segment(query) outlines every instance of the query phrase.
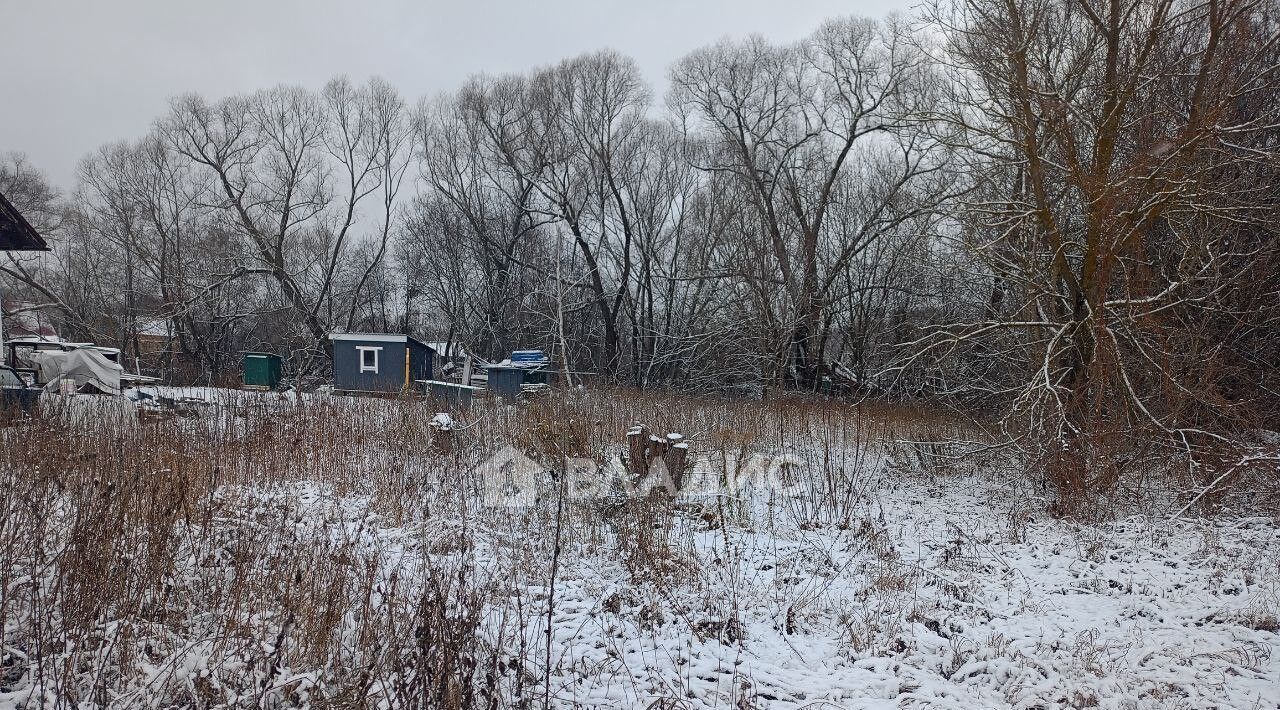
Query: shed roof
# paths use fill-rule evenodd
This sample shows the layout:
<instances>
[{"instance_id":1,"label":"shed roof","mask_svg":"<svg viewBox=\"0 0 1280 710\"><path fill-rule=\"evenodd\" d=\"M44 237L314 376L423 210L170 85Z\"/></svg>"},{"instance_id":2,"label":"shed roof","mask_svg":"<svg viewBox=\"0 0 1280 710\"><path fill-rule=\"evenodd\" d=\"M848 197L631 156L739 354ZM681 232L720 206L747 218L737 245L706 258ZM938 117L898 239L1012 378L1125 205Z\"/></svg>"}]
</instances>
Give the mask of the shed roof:
<instances>
[{"instance_id":1,"label":"shed roof","mask_svg":"<svg viewBox=\"0 0 1280 710\"><path fill-rule=\"evenodd\" d=\"M541 350L514 350L511 356L497 363L480 365L482 368L496 370L518 370L537 371L551 367L551 360Z\"/></svg>"},{"instance_id":2,"label":"shed roof","mask_svg":"<svg viewBox=\"0 0 1280 710\"><path fill-rule=\"evenodd\" d=\"M0 251L47 251L48 247L46 242L30 224L0 192Z\"/></svg>"},{"instance_id":3,"label":"shed roof","mask_svg":"<svg viewBox=\"0 0 1280 710\"><path fill-rule=\"evenodd\" d=\"M538 371L550 369L550 361L532 362L515 362L509 359L496 363L480 365L481 368L489 370L507 370Z\"/></svg>"},{"instance_id":4,"label":"shed roof","mask_svg":"<svg viewBox=\"0 0 1280 710\"><path fill-rule=\"evenodd\" d=\"M336 333L329 333L329 339L335 341L381 342L394 342L398 343L413 342L436 351L430 345L405 334L381 333Z\"/></svg>"}]
</instances>

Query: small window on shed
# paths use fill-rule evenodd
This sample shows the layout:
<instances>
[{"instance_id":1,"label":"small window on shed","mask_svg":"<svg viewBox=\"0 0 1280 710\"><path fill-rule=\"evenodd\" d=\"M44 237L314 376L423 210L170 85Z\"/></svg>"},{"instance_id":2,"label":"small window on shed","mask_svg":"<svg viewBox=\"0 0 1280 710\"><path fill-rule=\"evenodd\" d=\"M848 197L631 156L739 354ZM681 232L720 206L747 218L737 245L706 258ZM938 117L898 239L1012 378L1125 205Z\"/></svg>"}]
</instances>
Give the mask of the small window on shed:
<instances>
[{"instance_id":1,"label":"small window on shed","mask_svg":"<svg viewBox=\"0 0 1280 710\"><path fill-rule=\"evenodd\" d=\"M379 351L383 348L370 346L357 346L360 356L360 373L373 373L377 375L379 367Z\"/></svg>"}]
</instances>

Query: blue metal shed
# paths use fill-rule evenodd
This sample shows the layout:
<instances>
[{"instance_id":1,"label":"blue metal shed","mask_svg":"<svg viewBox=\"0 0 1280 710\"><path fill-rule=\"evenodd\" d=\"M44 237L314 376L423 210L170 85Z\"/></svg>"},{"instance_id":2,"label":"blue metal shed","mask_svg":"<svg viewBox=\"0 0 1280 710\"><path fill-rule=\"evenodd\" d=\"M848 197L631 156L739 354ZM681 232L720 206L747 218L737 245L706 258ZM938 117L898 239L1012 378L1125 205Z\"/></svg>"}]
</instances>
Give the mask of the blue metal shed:
<instances>
[{"instance_id":1,"label":"blue metal shed","mask_svg":"<svg viewBox=\"0 0 1280 710\"><path fill-rule=\"evenodd\" d=\"M512 357L500 363L486 366L488 378L487 387L489 391L508 400L513 400L519 397L525 385L540 384L552 385L555 374L550 367L550 360L542 351L532 350L513 351Z\"/></svg>"},{"instance_id":2,"label":"blue metal shed","mask_svg":"<svg viewBox=\"0 0 1280 710\"><path fill-rule=\"evenodd\" d=\"M423 342L403 334L369 333L332 333L334 385L336 390L358 392L399 392L414 388L414 381L433 379L434 351Z\"/></svg>"}]
</instances>

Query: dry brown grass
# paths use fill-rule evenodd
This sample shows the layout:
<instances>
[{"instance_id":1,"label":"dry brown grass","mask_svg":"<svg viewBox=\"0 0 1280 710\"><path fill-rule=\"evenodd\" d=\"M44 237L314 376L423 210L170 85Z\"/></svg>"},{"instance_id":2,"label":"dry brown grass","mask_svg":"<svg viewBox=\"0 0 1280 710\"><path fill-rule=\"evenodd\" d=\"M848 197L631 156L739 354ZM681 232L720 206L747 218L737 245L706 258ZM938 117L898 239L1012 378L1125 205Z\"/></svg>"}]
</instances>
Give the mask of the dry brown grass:
<instances>
[{"instance_id":1,"label":"dry brown grass","mask_svg":"<svg viewBox=\"0 0 1280 710\"><path fill-rule=\"evenodd\" d=\"M537 614L538 601L520 586L547 582L544 562L562 544L611 544L639 589L697 585L694 556L674 541L673 528L707 524L661 496L612 506L588 503L482 517L472 467L507 442L522 446L552 468L567 455L605 461L622 445L624 432L637 420L656 432L682 432L699 452L748 456L803 445L817 496L789 511L799 519L849 526L872 442L929 437L963 425L943 415L794 398L752 403L621 391L575 391L517 408L490 402L458 415L454 448L445 454L432 447L432 404L420 400L266 397L227 391L183 416L144 418L122 400L49 400L38 417L1 429L0 457L0 693L26 688L36 705L179 705L205 707L305 704L336 708L388 703L395 707L459 708L521 706L540 700L538 660L520 632ZM483 570L474 565L476 524L504 543ZM393 544L377 533L383 527L418 531ZM721 508L720 524L735 512Z\"/></svg>"},{"instance_id":2,"label":"dry brown grass","mask_svg":"<svg viewBox=\"0 0 1280 710\"><path fill-rule=\"evenodd\" d=\"M144 700L210 706L306 701L318 706L356 707L370 697L430 698L430 707L486 707L474 681L495 652L478 641L480 582L467 568L438 557L416 556L410 564L395 560L369 536L371 526L402 522L425 482L415 453L430 434L416 417L402 416L416 407L358 402L225 402L196 418L138 420L105 399L89 413L52 403L41 416L3 430L0 538L0 601L6 692L25 685L54 705L82 702L127 707ZM305 520L286 484L299 480L325 485L326 495L361 494L369 501L367 508L351 510L312 504ZM182 676L170 672L197 657L207 658L212 671ZM500 679L489 681L492 696ZM390 687L373 687L394 677Z\"/></svg>"}]
</instances>

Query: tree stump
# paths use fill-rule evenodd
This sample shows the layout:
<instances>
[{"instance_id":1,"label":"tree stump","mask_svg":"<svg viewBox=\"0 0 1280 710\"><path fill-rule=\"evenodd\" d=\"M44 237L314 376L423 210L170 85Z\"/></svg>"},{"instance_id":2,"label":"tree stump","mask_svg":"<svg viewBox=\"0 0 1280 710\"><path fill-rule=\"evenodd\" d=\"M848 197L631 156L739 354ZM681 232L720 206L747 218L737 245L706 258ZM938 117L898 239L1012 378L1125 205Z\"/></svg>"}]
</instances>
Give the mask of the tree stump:
<instances>
[{"instance_id":1,"label":"tree stump","mask_svg":"<svg viewBox=\"0 0 1280 710\"><path fill-rule=\"evenodd\" d=\"M647 429L642 425L637 423L627 432L628 458L628 471L634 481L641 481L648 473L647 447L649 436Z\"/></svg>"},{"instance_id":2,"label":"tree stump","mask_svg":"<svg viewBox=\"0 0 1280 710\"><path fill-rule=\"evenodd\" d=\"M663 458L670 478L675 491L681 490L683 486L683 480L687 465L688 443L683 441L684 437L678 433L667 433L665 442Z\"/></svg>"},{"instance_id":3,"label":"tree stump","mask_svg":"<svg viewBox=\"0 0 1280 710\"><path fill-rule=\"evenodd\" d=\"M637 423L627 432L628 464L628 471L634 481L639 482L649 476L655 463L661 461L672 487L671 494L680 491L687 466L688 444L683 441L684 437L678 433L669 433L664 437L652 435L646 427Z\"/></svg>"},{"instance_id":4,"label":"tree stump","mask_svg":"<svg viewBox=\"0 0 1280 710\"><path fill-rule=\"evenodd\" d=\"M432 420L429 426L431 433L430 446L433 451L442 454L451 454L454 450L454 432L452 419L445 413L439 413Z\"/></svg>"}]
</instances>

